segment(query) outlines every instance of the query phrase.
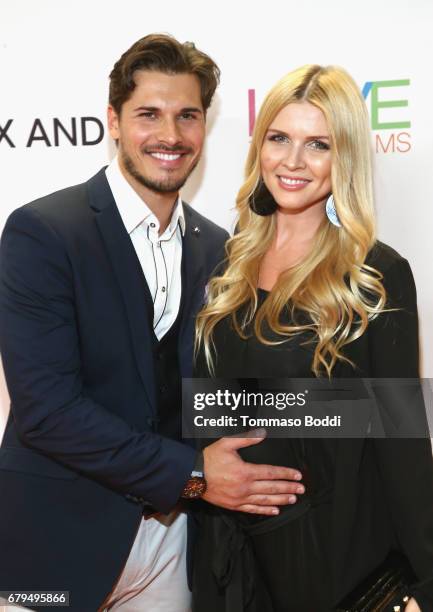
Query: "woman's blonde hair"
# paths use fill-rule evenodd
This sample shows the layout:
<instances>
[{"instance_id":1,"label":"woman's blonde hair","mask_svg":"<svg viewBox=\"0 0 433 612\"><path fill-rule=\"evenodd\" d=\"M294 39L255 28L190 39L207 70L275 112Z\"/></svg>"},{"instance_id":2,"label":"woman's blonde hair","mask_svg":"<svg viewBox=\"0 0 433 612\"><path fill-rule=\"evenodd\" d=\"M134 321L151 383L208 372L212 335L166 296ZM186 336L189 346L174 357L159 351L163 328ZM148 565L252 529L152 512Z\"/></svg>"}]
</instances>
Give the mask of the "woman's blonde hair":
<instances>
[{"instance_id":1,"label":"woman's blonde hair","mask_svg":"<svg viewBox=\"0 0 433 612\"><path fill-rule=\"evenodd\" d=\"M363 334L369 322L384 309L386 296L379 272L364 262L375 241L375 227L368 113L358 87L348 73L341 68L332 66L307 65L287 74L268 93L258 115L246 163L245 181L239 191L236 202L238 214L237 231L227 244L227 264L223 273L210 280L207 303L198 316L196 327L196 350L203 346L209 370L214 371L213 331L219 321L230 315L235 330L243 338L247 338L247 329L254 317L254 333L263 344L276 344L263 334L264 322L273 332L287 337L281 343L302 332L313 331L315 346L311 370L318 376L325 372L329 376L338 360L350 361L342 352L343 347ZM334 227L325 217L318 230L310 253L298 264L281 274L275 286L259 309L257 287L260 261L270 245L275 231L275 214L263 217L251 211L250 202L260 182L260 153L268 128L278 113L291 102L310 102L322 111L327 122L332 154L332 191L338 216L343 227ZM281 322L281 316L288 306L291 319L290 325ZM299 313L308 314L308 321L299 322Z\"/></svg>"}]
</instances>

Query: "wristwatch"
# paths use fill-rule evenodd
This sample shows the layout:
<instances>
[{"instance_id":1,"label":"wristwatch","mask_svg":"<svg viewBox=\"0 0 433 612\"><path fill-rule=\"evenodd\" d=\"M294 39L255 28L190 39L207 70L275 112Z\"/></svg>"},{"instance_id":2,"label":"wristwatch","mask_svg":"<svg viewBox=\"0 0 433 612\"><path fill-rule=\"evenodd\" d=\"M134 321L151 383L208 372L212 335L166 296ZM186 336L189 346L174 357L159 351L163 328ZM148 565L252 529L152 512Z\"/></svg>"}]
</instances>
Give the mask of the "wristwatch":
<instances>
[{"instance_id":1,"label":"wristwatch","mask_svg":"<svg viewBox=\"0 0 433 612\"><path fill-rule=\"evenodd\" d=\"M198 452L195 464L190 476L186 483L181 495L181 498L188 499L196 499L202 497L206 490L207 486L206 480L204 476L204 461L203 452Z\"/></svg>"}]
</instances>

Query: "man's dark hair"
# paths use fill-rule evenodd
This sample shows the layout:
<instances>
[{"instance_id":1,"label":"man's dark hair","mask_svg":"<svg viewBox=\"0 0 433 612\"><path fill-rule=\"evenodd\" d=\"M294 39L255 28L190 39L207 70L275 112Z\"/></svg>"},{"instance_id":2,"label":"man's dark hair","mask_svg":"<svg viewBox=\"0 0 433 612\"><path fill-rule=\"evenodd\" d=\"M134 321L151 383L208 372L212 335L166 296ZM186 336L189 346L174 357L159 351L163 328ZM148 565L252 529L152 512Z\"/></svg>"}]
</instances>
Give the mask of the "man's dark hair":
<instances>
[{"instance_id":1,"label":"man's dark hair","mask_svg":"<svg viewBox=\"0 0 433 612\"><path fill-rule=\"evenodd\" d=\"M220 71L217 65L209 56L195 48L194 44L190 42L181 43L171 36L163 34L151 34L137 41L125 52L115 64L110 74L109 103L119 115L122 106L129 98L136 86L134 79L134 71L141 70L157 71L169 74L193 74L197 76L200 82L202 104L205 113L209 107L219 81Z\"/></svg>"}]
</instances>

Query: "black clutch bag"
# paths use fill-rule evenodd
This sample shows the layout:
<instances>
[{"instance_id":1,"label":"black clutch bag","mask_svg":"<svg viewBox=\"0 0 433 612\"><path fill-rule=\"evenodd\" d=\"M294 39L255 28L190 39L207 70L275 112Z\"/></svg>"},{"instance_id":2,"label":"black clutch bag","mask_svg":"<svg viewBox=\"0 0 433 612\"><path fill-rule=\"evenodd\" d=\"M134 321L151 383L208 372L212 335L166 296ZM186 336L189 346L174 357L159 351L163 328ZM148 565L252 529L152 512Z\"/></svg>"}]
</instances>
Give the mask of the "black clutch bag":
<instances>
[{"instance_id":1,"label":"black clutch bag","mask_svg":"<svg viewBox=\"0 0 433 612\"><path fill-rule=\"evenodd\" d=\"M336 612L403 612L410 597L410 585L416 582L416 578L407 560L402 554L392 553L385 561L362 581L336 608Z\"/></svg>"}]
</instances>

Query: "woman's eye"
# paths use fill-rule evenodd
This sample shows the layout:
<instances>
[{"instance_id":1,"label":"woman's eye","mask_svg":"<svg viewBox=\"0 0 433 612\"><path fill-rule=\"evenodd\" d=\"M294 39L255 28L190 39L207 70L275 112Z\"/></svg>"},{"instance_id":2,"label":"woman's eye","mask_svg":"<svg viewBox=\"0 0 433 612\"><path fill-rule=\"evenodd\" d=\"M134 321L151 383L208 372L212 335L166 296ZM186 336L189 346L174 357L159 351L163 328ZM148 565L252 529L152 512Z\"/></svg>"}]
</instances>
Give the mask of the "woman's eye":
<instances>
[{"instance_id":1,"label":"woman's eye","mask_svg":"<svg viewBox=\"0 0 433 612\"><path fill-rule=\"evenodd\" d=\"M313 140L308 143L308 146L313 149L318 150L329 150L330 148L329 144L323 141L319 140Z\"/></svg>"},{"instance_id":2,"label":"woman's eye","mask_svg":"<svg viewBox=\"0 0 433 612\"><path fill-rule=\"evenodd\" d=\"M269 139L270 141L275 142L284 143L288 142L288 137L281 134L274 134L269 137Z\"/></svg>"}]
</instances>

